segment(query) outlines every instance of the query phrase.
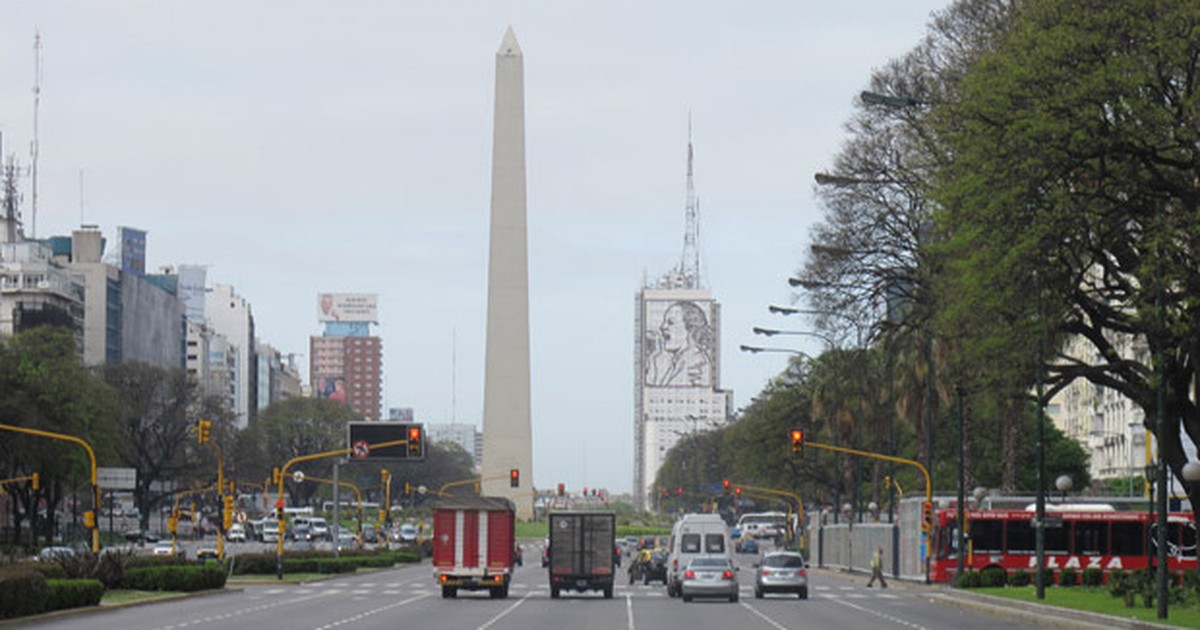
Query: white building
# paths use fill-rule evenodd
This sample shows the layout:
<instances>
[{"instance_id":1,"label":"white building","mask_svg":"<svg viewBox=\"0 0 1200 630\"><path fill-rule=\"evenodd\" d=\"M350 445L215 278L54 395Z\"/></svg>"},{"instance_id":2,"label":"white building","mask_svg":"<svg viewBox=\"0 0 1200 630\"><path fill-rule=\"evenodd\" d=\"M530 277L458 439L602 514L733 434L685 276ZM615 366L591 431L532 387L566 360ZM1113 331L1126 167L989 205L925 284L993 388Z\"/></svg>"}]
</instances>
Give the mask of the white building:
<instances>
[{"instance_id":1,"label":"white building","mask_svg":"<svg viewBox=\"0 0 1200 630\"><path fill-rule=\"evenodd\" d=\"M462 423L447 423L445 424L427 424L425 428L428 440L435 442L452 442L457 444L472 455L475 468L477 472L480 467L483 445L483 435L475 425Z\"/></svg>"},{"instance_id":2,"label":"white building","mask_svg":"<svg viewBox=\"0 0 1200 630\"><path fill-rule=\"evenodd\" d=\"M231 409L235 413L237 429L245 428L257 412L257 375L254 370L255 334L253 317L249 302L237 294L231 286L218 284L205 294L205 316L210 328L227 341L228 347L222 352L224 359L233 366L233 378L231 383L234 405Z\"/></svg>"}]
</instances>

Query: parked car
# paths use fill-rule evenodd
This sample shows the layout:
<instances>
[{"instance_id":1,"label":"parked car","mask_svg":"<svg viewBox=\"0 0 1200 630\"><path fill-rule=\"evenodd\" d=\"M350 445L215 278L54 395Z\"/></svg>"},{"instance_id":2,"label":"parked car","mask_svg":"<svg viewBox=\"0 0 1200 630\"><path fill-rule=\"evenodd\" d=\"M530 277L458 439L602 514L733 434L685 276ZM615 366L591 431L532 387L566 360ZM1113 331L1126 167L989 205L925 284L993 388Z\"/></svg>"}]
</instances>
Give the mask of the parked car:
<instances>
[{"instance_id":1,"label":"parked car","mask_svg":"<svg viewBox=\"0 0 1200 630\"><path fill-rule=\"evenodd\" d=\"M688 563L681 575L680 584L680 593L684 602L690 602L696 597L718 597L727 598L731 602L737 602L739 598L737 570L726 556L695 556Z\"/></svg>"},{"instance_id":2,"label":"parked car","mask_svg":"<svg viewBox=\"0 0 1200 630\"><path fill-rule=\"evenodd\" d=\"M246 542L247 536L245 526L240 523L233 523L230 527L226 534L227 541L231 542Z\"/></svg>"},{"instance_id":3,"label":"parked car","mask_svg":"<svg viewBox=\"0 0 1200 630\"><path fill-rule=\"evenodd\" d=\"M36 560L43 562L47 562L65 559L75 556L75 549L65 546L49 546L41 549L36 556Z\"/></svg>"},{"instance_id":4,"label":"parked car","mask_svg":"<svg viewBox=\"0 0 1200 630\"><path fill-rule=\"evenodd\" d=\"M766 593L796 593L800 599L807 599L808 591L806 565L803 557L800 553L789 551L774 551L764 554L761 564L756 564L755 593L755 598L763 598Z\"/></svg>"}]
</instances>

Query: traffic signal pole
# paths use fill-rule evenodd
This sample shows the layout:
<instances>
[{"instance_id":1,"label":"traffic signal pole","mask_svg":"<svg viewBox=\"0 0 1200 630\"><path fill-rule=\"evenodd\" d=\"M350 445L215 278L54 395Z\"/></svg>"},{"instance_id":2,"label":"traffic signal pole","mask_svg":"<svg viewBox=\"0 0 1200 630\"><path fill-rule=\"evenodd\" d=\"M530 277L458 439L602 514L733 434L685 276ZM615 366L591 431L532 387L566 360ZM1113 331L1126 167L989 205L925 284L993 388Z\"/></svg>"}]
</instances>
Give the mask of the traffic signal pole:
<instances>
[{"instance_id":1,"label":"traffic signal pole","mask_svg":"<svg viewBox=\"0 0 1200 630\"><path fill-rule=\"evenodd\" d=\"M93 501L93 508L89 515L85 511L85 526L92 530L92 553L99 553L100 548L99 539L99 525L98 521L101 507L100 490L98 485L97 466L95 454L89 443L75 436L67 435L23 427L0 424L0 430L5 430L54 439L68 441L81 446L86 450L90 460L90 470L91 490Z\"/></svg>"},{"instance_id":2,"label":"traffic signal pole","mask_svg":"<svg viewBox=\"0 0 1200 630\"><path fill-rule=\"evenodd\" d=\"M286 531L286 521L283 517L284 495L284 482L287 477L287 472L290 467L303 462L332 457L350 455L354 450L350 448L346 448L295 457L284 464L280 471L276 480L278 488L277 508L280 512L278 522L277 559L277 578L283 580L283 563L284 536ZM409 444L409 439L391 441L368 445L368 451L377 449L405 445Z\"/></svg>"}]
</instances>

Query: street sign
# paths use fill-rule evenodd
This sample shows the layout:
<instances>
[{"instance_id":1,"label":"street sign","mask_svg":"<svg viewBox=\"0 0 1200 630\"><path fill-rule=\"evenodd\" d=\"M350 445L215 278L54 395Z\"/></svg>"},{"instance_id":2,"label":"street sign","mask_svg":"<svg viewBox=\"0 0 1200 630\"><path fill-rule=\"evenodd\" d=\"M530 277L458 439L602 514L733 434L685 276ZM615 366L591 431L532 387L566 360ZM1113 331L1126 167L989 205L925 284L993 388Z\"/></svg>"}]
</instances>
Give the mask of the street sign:
<instances>
[{"instance_id":1,"label":"street sign","mask_svg":"<svg viewBox=\"0 0 1200 630\"><path fill-rule=\"evenodd\" d=\"M358 440L353 443L352 450L352 456L356 459L366 459L369 455L369 443L365 440Z\"/></svg>"},{"instance_id":2,"label":"street sign","mask_svg":"<svg viewBox=\"0 0 1200 630\"><path fill-rule=\"evenodd\" d=\"M96 469L97 479L97 485L102 488L112 490L134 490L136 487L136 469L132 468L107 468L101 467Z\"/></svg>"},{"instance_id":3,"label":"street sign","mask_svg":"<svg viewBox=\"0 0 1200 630\"><path fill-rule=\"evenodd\" d=\"M1063 522L1062 518L1058 517L1049 517L1049 516L1044 519L1043 523L1043 527L1047 529L1061 529L1063 526Z\"/></svg>"}]
</instances>

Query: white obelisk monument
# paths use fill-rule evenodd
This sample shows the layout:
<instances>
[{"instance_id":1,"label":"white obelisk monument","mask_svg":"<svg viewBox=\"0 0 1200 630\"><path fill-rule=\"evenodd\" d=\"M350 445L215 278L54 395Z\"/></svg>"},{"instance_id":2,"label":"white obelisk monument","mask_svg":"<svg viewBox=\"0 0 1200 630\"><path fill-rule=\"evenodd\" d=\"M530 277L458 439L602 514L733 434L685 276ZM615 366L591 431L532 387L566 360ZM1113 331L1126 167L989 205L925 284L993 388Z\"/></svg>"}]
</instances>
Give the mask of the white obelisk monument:
<instances>
[{"instance_id":1,"label":"white obelisk monument","mask_svg":"<svg viewBox=\"0 0 1200 630\"><path fill-rule=\"evenodd\" d=\"M510 25L496 55L496 61L488 297L483 424L482 494L489 496L505 496L513 499L518 508L517 518L530 519L533 515L532 483L533 479L531 417L526 195L523 72L523 55ZM513 469L519 470L519 488L511 487L510 474Z\"/></svg>"}]
</instances>

